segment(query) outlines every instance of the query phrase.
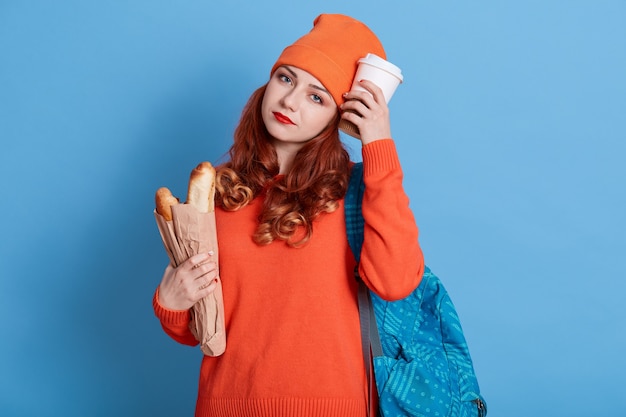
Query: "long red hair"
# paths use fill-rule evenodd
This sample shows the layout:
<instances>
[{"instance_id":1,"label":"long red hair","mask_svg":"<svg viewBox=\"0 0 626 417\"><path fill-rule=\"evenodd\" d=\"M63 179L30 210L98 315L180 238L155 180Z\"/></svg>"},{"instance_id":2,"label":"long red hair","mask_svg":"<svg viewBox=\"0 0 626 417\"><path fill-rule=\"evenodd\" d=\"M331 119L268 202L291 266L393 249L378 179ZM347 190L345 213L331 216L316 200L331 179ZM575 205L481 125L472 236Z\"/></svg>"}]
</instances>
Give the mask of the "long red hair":
<instances>
[{"instance_id":1,"label":"long red hair","mask_svg":"<svg viewBox=\"0 0 626 417\"><path fill-rule=\"evenodd\" d=\"M269 244L277 239L286 241L290 246L300 246L307 242L313 233L313 222L319 215L336 210L347 189L349 170L349 155L339 138L338 125L340 118L339 113L323 131L303 146L297 154L291 169L285 176L278 176L279 168L277 156L261 116L261 106L266 86L262 86L253 93L243 110L239 124L234 132L234 142L229 151L230 160L217 168L217 203L226 210L235 211L247 205L262 192L266 193L257 229L253 237L258 244Z\"/></svg>"}]
</instances>

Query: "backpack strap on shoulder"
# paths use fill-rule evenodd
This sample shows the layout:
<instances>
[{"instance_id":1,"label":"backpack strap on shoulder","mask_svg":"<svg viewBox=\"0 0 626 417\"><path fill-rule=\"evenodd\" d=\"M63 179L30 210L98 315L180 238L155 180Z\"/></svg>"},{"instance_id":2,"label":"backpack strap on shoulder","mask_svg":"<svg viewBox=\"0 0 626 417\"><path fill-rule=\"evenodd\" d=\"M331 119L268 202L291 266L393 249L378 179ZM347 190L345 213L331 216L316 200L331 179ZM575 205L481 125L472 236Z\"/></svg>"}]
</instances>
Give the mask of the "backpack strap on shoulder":
<instances>
[{"instance_id":1,"label":"backpack strap on shoulder","mask_svg":"<svg viewBox=\"0 0 626 417\"><path fill-rule=\"evenodd\" d=\"M373 417L378 415L377 410L372 410L372 401L376 387L373 366L373 357L382 356L382 348L370 292L360 277L358 270L358 265L360 261L360 255L364 233L364 219L361 212L363 194L365 189L363 178L363 163L355 163L352 168L348 188L344 202L347 234L349 244L357 263L355 267L354 276L358 283L358 290L357 295L360 320L362 349L369 389L368 410L368 416Z\"/></svg>"}]
</instances>

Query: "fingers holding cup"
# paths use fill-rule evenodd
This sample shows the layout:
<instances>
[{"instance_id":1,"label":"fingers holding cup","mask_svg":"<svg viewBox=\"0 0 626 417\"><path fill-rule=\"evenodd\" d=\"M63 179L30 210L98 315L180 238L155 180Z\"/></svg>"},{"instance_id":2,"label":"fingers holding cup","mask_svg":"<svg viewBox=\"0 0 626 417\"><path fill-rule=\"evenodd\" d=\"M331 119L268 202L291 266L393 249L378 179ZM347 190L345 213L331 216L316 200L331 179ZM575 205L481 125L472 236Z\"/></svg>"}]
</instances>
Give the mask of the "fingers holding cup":
<instances>
[{"instance_id":1,"label":"fingers holding cup","mask_svg":"<svg viewBox=\"0 0 626 417\"><path fill-rule=\"evenodd\" d=\"M368 54L364 58L360 59L351 89L344 97L347 101L341 107L344 112L339 127L343 132L349 135L362 140L364 144L376 139L390 136L390 132L386 132L386 136L380 137L372 137L381 133L366 134L367 137L363 140L358 124L359 120L352 115L346 114L363 108L355 103L349 103L350 100L358 100L369 109L373 109L372 101L366 95L357 93L360 91L373 97L373 102L383 106L385 108L398 86L403 80L400 68L382 58L373 54ZM365 118L366 114L358 113L361 118Z\"/></svg>"},{"instance_id":2,"label":"fingers holding cup","mask_svg":"<svg viewBox=\"0 0 626 417\"><path fill-rule=\"evenodd\" d=\"M391 138L391 133L389 115L389 110L381 89L372 82L367 80L363 80L358 83L363 87L358 90L354 89L344 95L346 101L340 106L343 112L341 120L352 125L358 130L358 137L364 145L379 139Z\"/></svg>"}]
</instances>

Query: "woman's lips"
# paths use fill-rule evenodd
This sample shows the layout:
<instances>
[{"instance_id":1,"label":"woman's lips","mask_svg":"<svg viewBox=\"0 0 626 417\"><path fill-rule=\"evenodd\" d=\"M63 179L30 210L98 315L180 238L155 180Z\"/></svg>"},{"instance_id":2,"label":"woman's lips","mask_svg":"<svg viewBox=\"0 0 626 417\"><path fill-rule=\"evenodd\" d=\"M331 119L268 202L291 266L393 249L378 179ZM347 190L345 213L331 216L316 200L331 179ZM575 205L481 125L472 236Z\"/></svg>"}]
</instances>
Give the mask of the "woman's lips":
<instances>
[{"instance_id":1,"label":"woman's lips","mask_svg":"<svg viewBox=\"0 0 626 417\"><path fill-rule=\"evenodd\" d=\"M277 121L278 121L281 123L285 124L296 125L289 118L281 113L277 112L273 112L273 114Z\"/></svg>"}]
</instances>

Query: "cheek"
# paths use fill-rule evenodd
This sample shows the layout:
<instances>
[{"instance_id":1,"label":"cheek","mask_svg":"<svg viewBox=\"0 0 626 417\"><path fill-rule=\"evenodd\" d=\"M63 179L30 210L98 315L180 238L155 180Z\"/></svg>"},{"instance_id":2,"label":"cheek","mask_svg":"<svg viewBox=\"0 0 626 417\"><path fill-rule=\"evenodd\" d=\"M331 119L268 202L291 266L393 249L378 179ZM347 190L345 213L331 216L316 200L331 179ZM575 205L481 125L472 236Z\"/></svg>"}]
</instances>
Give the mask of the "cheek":
<instances>
[{"instance_id":1,"label":"cheek","mask_svg":"<svg viewBox=\"0 0 626 417\"><path fill-rule=\"evenodd\" d=\"M260 108L261 110L261 115L264 121L266 121L267 114L269 113L269 108L271 104L271 94L266 91L262 99Z\"/></svg>"},{"instance_id":2,"label":"cheek","mask_svg":"<svg viewBox=\"0 0 626 417\"><path fill-rule=\"evenodd\" d=\"M267 103L269 100L269 95L268 93L269 89L266 89L266 90L263 96L261 103L261 109L264 110L266 109Z\"/></svg>"},{"instance_id":3,"label":"cheek","mask_svg":"<svg viewBox=\"0 0 626 417\"><path fill-rule=\"evenodd\" d=\"M326 110L324 116L322 117L323 123L322 123L324 127L328 126L335 118L338 112L338 109L334 108L330 109L324 109Z\"/></svg>"},{"instance_id":4,"label":"cheek","mask_svg":"<svg viewBox=\"0 0 626 417\"><path fill-rule=\"evenodd\" d=\"M316 135L320 133L328 127L333 121L336 115L338 110L333 109L331 112L329 109L319 109L314 115L309 115L310 128L315 131Z\"/></svg>"}]
</instances>

